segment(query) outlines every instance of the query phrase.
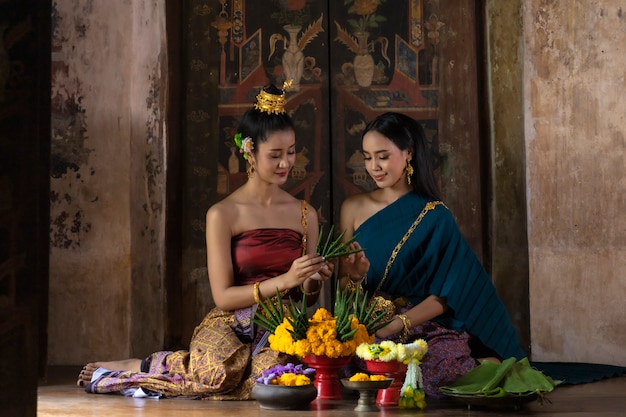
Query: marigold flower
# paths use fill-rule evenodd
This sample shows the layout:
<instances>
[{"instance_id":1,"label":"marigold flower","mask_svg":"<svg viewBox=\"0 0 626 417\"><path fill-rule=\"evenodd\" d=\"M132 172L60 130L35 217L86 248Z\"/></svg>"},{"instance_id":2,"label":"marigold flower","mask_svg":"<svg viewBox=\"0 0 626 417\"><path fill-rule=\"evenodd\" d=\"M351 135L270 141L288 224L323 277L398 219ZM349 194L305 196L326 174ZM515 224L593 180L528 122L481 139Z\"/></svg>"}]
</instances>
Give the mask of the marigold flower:
<instances>
[{"instance_id":1,"label":"marigold flower","mask_svg":"<svg viewBox=\"0 0 626 417\"><path fill-rule=\"evenodd\" d=\"M311 382L310 378L304 375L299 374L285 373L277 378L277 384L287 386L301 386L310 384Z\"/></svg>"},{"instance_id":2,"label":"marigold flower","mask_svg":"<svg viewBox=\"0 0 626 417\"><path fill-rule=\"evenodd\" d=\"M296 325L300 329L294 329L291 321L287 316L279 318L275 322L283 321L271 328L273 332L268 339L271 349L280 352L300 357L304 357L310 354L334 358L354 355L359 345L373 343L374 335L369 334L366 326L342 306L341 311L348 314L342 316L341 321L346 324L342 325L343 338L349 335L350 339L342 341L342 335L338 335L337 323L339 319L328 310L322 307L318 308L305 324L300 319ZM264 328L265 322L259 321L255 322ZM305 310L300 310L296 313L292 310L291 316ZM344 331L348 322L350 331Z\"/></svg>"},{"instance_id":3,"label":"marigold flower","mask_svg":"<svg viewBox=\"0 0 626 417\"><path fill-rule=\"evenodd\" d=\"M349 378L349 381L368 381L370 380L370 376L368 374L362 373L357 373L355 374Z\"/></svg>"}]
</instances>

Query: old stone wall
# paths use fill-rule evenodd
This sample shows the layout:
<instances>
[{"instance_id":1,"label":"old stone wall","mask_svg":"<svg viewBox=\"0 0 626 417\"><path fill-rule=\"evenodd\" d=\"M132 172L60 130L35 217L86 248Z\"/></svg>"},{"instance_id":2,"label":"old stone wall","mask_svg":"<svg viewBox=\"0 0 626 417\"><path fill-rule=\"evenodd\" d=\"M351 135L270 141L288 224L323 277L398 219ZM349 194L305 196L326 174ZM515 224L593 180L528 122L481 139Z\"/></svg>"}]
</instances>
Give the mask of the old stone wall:
<instances>
[{"instance_id":1,"label":"old stone wall","mask_svg":"<svg viewBox=\"0 0 626 417\"><path fill-rule=\"evenodd\" d=\"M490 244L491 254L490 261L491 277L516 326L523 348L530 352L530 330L528 302L528 257L525 164L525 154L522 83L523 44L521 35L523 28L520 0L487 0L485 4L485 54L487 65L485 69L486 81L486 104L483 109L488 121L489 145L489 182Z\"/></svg>"},{"instance_id":2,"label":"old stone wall","mask_svg":"<svg viewBox=\"0 0 626 417\"><path fill-rule=\"evenodd\" d=\"M535 1L522 2L524 10L524 108L527 163L530 316L533 360L584 361L626 365L626 251L626 118L626 101L623 96L626 85L626 13L623 2L617 0L575 1Z\"/></svg>"},{"instance_id":3,"label":"old stone wall","mask_svg":"<svg viewBox=\"0 0 626 417\"><path fill-rule=\"evenodd\" d=\"M163 344L163 285L164 111L167 87L164 1L113 2L102 0L85 1L75 0L53 3L51 183L49 350L49 364L75 364L93 361L145 355Z\"/></svg>"}]
</instances>

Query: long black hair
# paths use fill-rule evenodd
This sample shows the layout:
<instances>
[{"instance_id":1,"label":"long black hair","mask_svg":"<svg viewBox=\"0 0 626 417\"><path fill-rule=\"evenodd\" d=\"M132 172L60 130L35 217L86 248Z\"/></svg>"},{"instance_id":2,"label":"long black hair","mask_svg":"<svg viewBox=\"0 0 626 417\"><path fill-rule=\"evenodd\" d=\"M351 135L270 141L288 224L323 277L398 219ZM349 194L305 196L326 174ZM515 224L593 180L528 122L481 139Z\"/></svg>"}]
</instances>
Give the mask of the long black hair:
<instances>
[{"instance_id":1,"label":"long black hair","mask_svg":"<svg viewBox=\"0 0 626 417\"><path fill-rule=\"evenodd\" d=\"M282 131L291 130L295 132L295 127L291 118L286 112L280 113L270 113L253 108L246 111L241 118L238 127L237 132L241 134L243 138L250 137L255 145L265 142L272 133ZM264 91L273 95L280 95L284 92L273 85L264 87ZM258 148L259 147L255 146L253 152L255 155Z\"/></svg>"},{"instance_id":2,"label":"long black hair","mask_svg":"<svg viewBox=\"0 0 626 417\"><path fill-rule=\"evenodd\" d=\"M390 140L401 150L409 150L413 153L410 163L415 169L410 183L414 185L414 191L422 196L436 200L440 200L441 198L439 189L434 172L433 162L429 154L426 136L421 124L412 118L403 114L394 112L386 112L368 123L363 133L363 136L370 131L375 131L383 135Z\"/></svg>"}]
</instances>

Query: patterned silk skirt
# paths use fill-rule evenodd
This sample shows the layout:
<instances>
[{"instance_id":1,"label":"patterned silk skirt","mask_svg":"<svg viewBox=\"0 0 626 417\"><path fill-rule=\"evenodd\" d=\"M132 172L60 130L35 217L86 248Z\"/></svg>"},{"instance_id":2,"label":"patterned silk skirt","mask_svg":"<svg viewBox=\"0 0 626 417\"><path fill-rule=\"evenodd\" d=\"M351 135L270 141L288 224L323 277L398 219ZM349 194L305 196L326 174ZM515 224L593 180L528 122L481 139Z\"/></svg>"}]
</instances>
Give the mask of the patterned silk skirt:
<instances>
[{"instance_id":1,"label":"patterned silk skirt","mask_svg":"<svg viewBox=\"0 0 626 417\"><path fill-rule=\"evenodd\" d=\"M263 332L262 330L250 337L252 310L247 311L229 312L213 309L195 329L188 350L155 352L143 360L141 372L118 371L106 372L86 387L86 392L97 393L126 393L136 388L140 388L149 393L156 393L166 397L182 397L221 400L246 400L251 398L251 390L262 371L278 364L284 364L293 358L264 347L252 355L254 349Z\"/></svg>"}]
</instances>

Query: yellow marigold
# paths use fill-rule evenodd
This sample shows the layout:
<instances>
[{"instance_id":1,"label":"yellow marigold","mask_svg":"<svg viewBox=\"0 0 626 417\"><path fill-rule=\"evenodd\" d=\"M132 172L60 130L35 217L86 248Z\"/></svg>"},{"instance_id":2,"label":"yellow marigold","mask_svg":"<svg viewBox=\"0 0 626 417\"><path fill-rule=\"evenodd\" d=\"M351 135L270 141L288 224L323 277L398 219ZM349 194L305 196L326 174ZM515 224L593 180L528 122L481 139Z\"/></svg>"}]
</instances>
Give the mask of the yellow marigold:
<instances>
[{"instance_id":1,"label":"yellow marigold","mask_svg":"<svg viewBox=\"0 0 626 417\"><path fill-rule=\"evenodd\" d=\"M309 354L312 350L311 343L307 340L300 340L298 341L297 341L291 354L301 357L303 357Z\"/></svg>"},{"instance_id":2,"label":"yellow marigold","mask_svg":"<svg viewBox=\"0 0 626 417\"><path fill-rule=\"evenodd\" d=\"M371 14L376 11L379 4L378 0L354 0L354 9L356 14L363 16Z\"/></svg>"},{"instance_id":3,"label":"yellow marigold","mask_svg":"<svg viewBox=\"0 0 626 417\"><path fill-rule=\"evenodd\" d=\"M312 317L311 320L316 321L326 321L334 319L332 315L327 309L323 308L318 308Z\"/></svg>"},{"instance_id":4,"label":"yellow marigold","mask_svg":"<svg viewBox=\"0 0 626 417\"><path fill-rule=\"evenodd\" d=\"M378 374L369 375L365 373L360 372L353 375L353 376L348 379L351 381L383 381L387 379L387 377L383 375L376 375Z\"/></svg>"},{"instance_id":5,"label":"yellow marigold","mask_svg":"<svg viewBox=\"0 0 626 417\"><path fill-rule=\"evenodd\" d=\"M307 385L311 383L310 378L305 375L298 374L298 375L290 373L285 373L276 378L271 381L273 385L275 380L277 385L292 386L300 386Z\"/></svg>"},{"instance_id":6,"label":"yellow marigold","mask_svg":"<svg viewBox=\"0 0 626 417\"><path fill-rule=\"evenodd\" d=\"M350 328L356 331L352 339L342 342L337 338L336 319L328 310L319 307L309 321L309 325L306 334L306 339L294 341L291 335L292 326L286 318L269 337L270 348L276 351L303 357L311 353L320 356L326 356L334 358L344 356L350 356L354 354L360 344L365 343L371 343L375 335L369 335L365 326L359 323L355 317L351 317Z\"/></svg>"},{"instance_id":7,"label":"yellow marigold","mask_svg":"<svg viewBox=\"0 0 626 417\"><path fill-rule=\"evenodd\" d=\"M294 354L295 345L290 333L291 326L286 319L281 325L277 326L274 334L270 335L269 340L271 349L289 354Z\"/></svg>"},{"instance_id":8,"label":"yellow marigold","mask_svg":"<svg viewBox=\"0 0 626 417\"><path fill-rule=\"evenodd\" d=\"M349 381L368 381L370 380L370 376L364 373L357 373L355 374L349 378Z\"/></svg>"},{"instance_id":9,"label":"yellow marigold","mask_svg":"<svg viewBox=\"0 0 626 417\"><path fill-rule=\"evenodd\" d=\"M353 338L355 348L352 352L356 351L356 347L362 343L372 343L374 339L374 335L369 335L366 328L364 324L359 323L357 319L353 317L351 328L357 328L357 331Z\"/></svg>"}]
</instances>

